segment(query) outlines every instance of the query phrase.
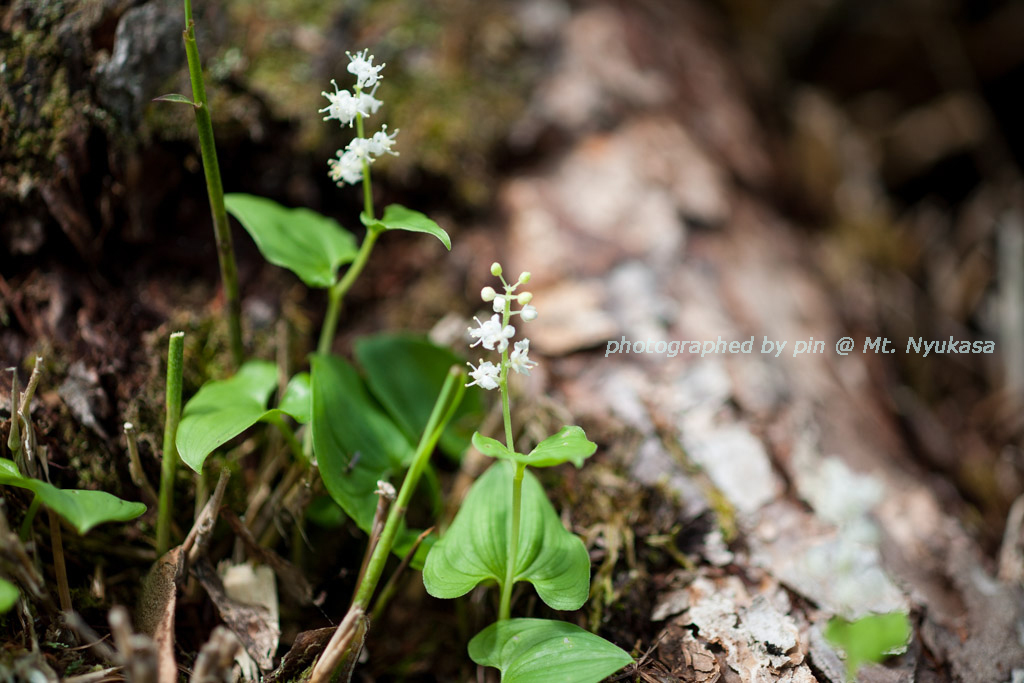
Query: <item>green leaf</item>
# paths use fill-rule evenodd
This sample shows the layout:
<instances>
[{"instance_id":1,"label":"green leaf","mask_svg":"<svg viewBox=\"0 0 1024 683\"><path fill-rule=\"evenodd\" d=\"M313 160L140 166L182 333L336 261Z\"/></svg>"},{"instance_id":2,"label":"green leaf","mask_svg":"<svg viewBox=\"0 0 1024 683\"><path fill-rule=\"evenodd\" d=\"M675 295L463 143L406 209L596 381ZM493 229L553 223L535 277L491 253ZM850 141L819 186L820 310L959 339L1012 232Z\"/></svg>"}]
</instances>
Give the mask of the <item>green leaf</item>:
<instances>
[{"instance_id":1,"label":"green leaf","mask_svg":"<svg viewBox=\"0 0 1024 683\"><path fill-rule=\"evenodd\" d=\"M291 378L285 389L283 396L277 408L290 415L301 424L307 424L311 418L311 398L310 375L306 372L300 372Z\"/></svg>"},{"instance_id":2,"label":"green leaf","mask_svg":"<svg viewBox=\"0 0 1024 683\"><path fill-rule=\"evenodd\" d=\"M559 621L539 619L508 619L492 624L476 635L470 642L468 648L470 657L478 664L500 669L502 683L596 683L633 662L630 655L610 642L573 624Z\"/></svg>"},{"instance_id":3,"label":"green leaf","mask_svg":"<svg viewBox=\"0 0 1024 683\"><path fill-rule=\"evenodd\" d=\"M176 436L176 443L181 459L197 473L201 470L206 459L212 452L258 422L287 412L301 422L309 414L308 401L302 404L302 380L296 377L290 383L281 408L267 411L266 404L278 381L276 364L267 361L252 360L245 363L234 376L229 379L206 382L185 406Z\"/></svg>"},{"instance_id":4,"label":"green leaf","mask_svg":"<svg viewBox=\"0 0 1024 683\"><path fill-rule=\"evenodd\" d=\"M175 93L167 94L154 98L153 101L159 101L186 104L196 107L196 103L190 98L184 95Z\"/></svg>"},{"instance_id":5,"label":"green leaf","mask_svg":"<svg viewBox=\"0 0 1024 683\"><path fill-rule=\"evenodd\" d=\"M503 444L493 439L474 433L472 440L474 446L484 455L517 462L533 467L553 467L571 461L578 468L582 466L584 460L596 451L596 444L588 440L583 430L577 426L565 426L562 430L541 442L531 453L525 455L511 451Z\"/></svg>"},{"instance_id":6,"label":"green leaf","mask_svg":"<svg viewBox=\"0 0 1024 683\"><path fill-rule=\"evenodd\" d=\"M314 450L322 479L330 496L363 531L370 532L377 503L377 480L388 480L398 488L399 476L408 466L414 454L414 448L399 429L372 399L354 368L343 359L330 355L314 354L311 363L312 416L311 423ZM399 531L393 552L400 555L407 551L416 536L412 531Z\"/></svg>"},{"instance_id":7,"label":"green leaf","mask_svg":"<svg viewBox=\"0 0 1024 683\"><path fill-rule=\"evenodd\" d=\"M0 577L0 614L4 614L14 607L19 597L19 592L16 586L12 583Z\"/></svg>"},{"instance_id":8,"label":"green leaf","mask_svg":"<svg viewBox=\"0 0 1024 683\"><path fill-rule=\"evenodd\" d=\"M383 334L359 339L355 344L355 356L366 371L368 388L411 442L416 444L427 424L433 403L440 392L451 365L464 365L464 360L449 349L432 344L424 337L407 334ZM461 403L439 442L440 450L457 459L468 447L472 426L480 423L483 413L481 393L476 387L470 387L465 392Z\"/></svg>"},{"instance_id":9,"label":"green leaf","mask_svg":"<svg viewBox=\"0 0 1024 683\"><path fill-rule=\"evenodd\" d=\"M829 621L825 633L827 639L845 651L848 677L851 681L862 664L882 661L887 655L904 646L908 642L911 632L909 620L906 614L899 612L867 616L852 622L839 617L834 617Z\"/></svg>"},{"instance_id":10,"label":"green leaf","mask_svg":"<svg viewBox=\"0 0 1024 683\"><path fill-rule=\"evenodd\" d=\"M465 594L481 582L492 580L500 585L504 582L511 527L514 466L508 462L497 462L474 483L448 531L433 547L423 568L423 580L429 594L441 598L454 598ZM536 478L527 469L522 482L521 527L513 582L531 581L543 601L557 610L575 610L583 605L589 593L590 561L583 542L564 528Z\"/></svg>"},{"instance_id":11,"label":"green leaf","mask_svg":"<svg viewBox=\"0 0 1024 683\"><path fill-rule=\"evenodd\" d=\"M13 461L0 458L0 485L9 485L27 489L35 493L43 504L69 522L80 534L84 534L99 524L115 521L129 521L135 519L146 511L146 506L141 503L125 501L103 491L81 490L61 490L46 482L21 475Z\"/></svg>"},{"instance_id":12,"label":"green leaf","mask_svg":"<svg viewBox=\"0 0 1024 683\"><path fill-rule=\"evenodd\" d=\"M431 234L438 238L450 252L451 242L449 235L435 222L422 213L397 204L393 204L386 207L382 218L374 220L368 220L365 216L361 216L362 221L367 227L376 226L385 230L401 230Z\"/></svg>"},{"instance_id":13,"label":"green leaf","mask_svg":"<svg viewBox=\"0 0 1024 683\"><path fill-rule=\"evenodd\" d=\"M483 436L478 432L474 432L472 439L473 446L481 453L486 456L496 458L512 460L523 457L522 455L509 450L506 445L492 438Z\"/></svg>"},{"instance_id":14,"label":"green leaf","mask_svg":"<svg viewBox=\"0 0 1024 683\"><path fill-rule=\"evenodd\" d=\"M225 195L225 207L242 225L254 240L264 258L271 263L291 270L310 287L325 288L335 284L339 267L352 262L358 253L355 238L334 220L305 208L288 209L271 200L251 195L234 193Z\"/></svg>"},{"instance_id":15,"label":"green leaf","mask_svg":"<svg viewBox=\"0 0 1024 683\"><path fill-rule=\"evenodd\" d=\"M588 440L582 428L575 426L565 426L557 433L544 440L525 457L524 462L533 467L550 467L571 461L578 469L582 466L584 460L592 455L596 450L596 444Z\"/></svg>"}]
</instances>

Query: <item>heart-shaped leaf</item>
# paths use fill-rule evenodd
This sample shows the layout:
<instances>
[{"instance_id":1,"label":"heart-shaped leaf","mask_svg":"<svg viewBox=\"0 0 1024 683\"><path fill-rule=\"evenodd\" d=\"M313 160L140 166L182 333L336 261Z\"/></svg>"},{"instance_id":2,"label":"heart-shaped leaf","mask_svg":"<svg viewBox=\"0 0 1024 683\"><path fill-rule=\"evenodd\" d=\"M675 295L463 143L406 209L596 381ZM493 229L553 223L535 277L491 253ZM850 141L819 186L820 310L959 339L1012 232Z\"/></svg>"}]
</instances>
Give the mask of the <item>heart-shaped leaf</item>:
<instances>
[{"instance_id":1,"label":"heart-shaped leaf","mask_svg":"<svg viewBox=\"0 0 1024 683\"><path fill-rule=\"evenodd\" d=\"M355 238L334 220L305 208L288 209L271 200L251 195L234 193L225 195L225 207L242 225L254 240L261 253L269 262L292 271L310 287L327 288L336 282L338 268L354 260L358 252Z\"/></svg>"},{"instance_id":2,"label":"heart-shaped leaf","mask_svg":"<svg viewBox=\"0 0 1024 683\"><path fill-rule=\"evenodd\" d=\"M385 230L401 230L431 234L438 238L450 252L451 242L449 235L435 222L422 213L397 204L387 206L381 219L371 220L361 215L362 222L368 227L377 226Z\"/></svg>"},{"instance_id":3,"label":"heart-shaped leaf","mask_svg":"<svg viewBox=\"0 0 1024 683\"><path fill-rule=\"evenodd\" d=\"M362 530L370 532L378 497L375 493L378 480L387 480L397 486L398 475L409 465L414 454L413 447L400 430L371 398L355 369L343 359L330 355L314 354L311 362L312 417L311 424L314 450L322 479L329 494ZM416 533L402 529L393 548L396 554L404 554L416 538Z\"/></svg>"},{"instance_id":4,"label":"heart-shaped leaf","mask_svg":"<svg viewBox=\"0 0 1024 683\"><path fill-rule=\"evenodd\" d=\"M504 582L511 530L514 464L502 461L495 464L474 483L448 531L433 547L424 565L423 578L428 593L438 598L454 598L465 594L481 582L492 580L500 585ZM513 582L527 581L533 584L543 601L555 610L575 610L583 605L589 593L590 560L583 542L564 528L536 478L527 470L522 481L520 535Z\"/></svg>"},{"instance_id":5,"label":"heart-shaped leaf","mask_svg":"<svg viewBox=\"0 0 1024 683\"><path fill-rule=\"evenodd\" d=\"M630 655L611 643L573 624L559 621L539 619L508 619L492 624L476 635L469 643L468 650L471 658L478 664L500 669L502 683L596 683L634 661Z\"/></svg>"},{"instance_id":6,"label":"heart-shaped leaf","mask_svg":"<svg viewBox=\"0 0 1024 683\"><path fill-rule=\"evenodd\" d=\"M511 451L503 444L496 440L474 433L472 440L473 444L483 455L517 462L533 467L552 467L570 461L578 468L582 466L584 460L596 451L596 444L588 440L583 430L577 426L565 426L562 430L543 441L528 454L522 454Z\"/></svg>"},{"instance_id":7,"label":"heart-shaped leaf","mask_svg":"<svg viewBox=\"0 0 1024 683\"><path fill-rule=\"evenodd\" d=\"M309 417L309 399L302 403L303 380L297 376L290 382L280 409L267 410L266 404L278 381L276 365L268 361L252 360L245 363L234 376L229 379L206 382L185 406L176 436L176 445L181 459L197 473L201 470L206 459L213 451L237 436L256 423L284 413L291 415L301 422Z\"/></svg>"},{"instance_id":8,"label":"heart-shaped leaf","mask_svg":"<svg viewBox=\"0 0 1024 683\"><path fill-rule=\"evenodd\" d=\"M13 461L0 458L0 485L9 485L27 489L36 494L42 503L66 520L81 534L85 534L96 525L114 521L129 521L138 517L146 511L146 506L141 503L125 501L103 491L81 490L61 490L46 482L21 475Z\"/></svg>"},{"instance_id":9,"label":"heart-shaped leaf","mask_svg":"<svg viewBox=\"0 0 1024 683\"><path fill-rule=\"evenodd\" d=\"M424 337L407 334L383 334L359 339L355 345L355 354L361 366L366 370L369 389L410 441L416 443L427 424L433 403L440 391L452 365L463 365L464 361L449 349L435 345ZM440 450L457 459L467 448L473 425L478 425L482 417L483 409L480 391L471 386L465 392L461 403L439 442Z\"/></svg>"}]
</instances>

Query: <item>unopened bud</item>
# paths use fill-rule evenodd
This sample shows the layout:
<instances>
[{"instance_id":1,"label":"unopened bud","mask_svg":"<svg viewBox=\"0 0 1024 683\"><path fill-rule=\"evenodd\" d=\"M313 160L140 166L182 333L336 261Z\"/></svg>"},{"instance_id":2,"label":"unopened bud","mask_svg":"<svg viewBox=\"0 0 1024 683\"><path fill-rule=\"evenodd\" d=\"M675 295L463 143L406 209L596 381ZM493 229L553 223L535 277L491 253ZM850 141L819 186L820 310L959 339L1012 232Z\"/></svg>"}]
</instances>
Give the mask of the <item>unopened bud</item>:
<instances>
[{"instance_id":1,"label":"unopened bud","mask_svg":"<svg viewBox=\"0 0 1024 683\"><path fill-rule=\"evenodd\" d=\"M521 319L525 322L529 322L535 320L538 315L537 309L530 305L526 305L521 309L520 314Z\"/></svg>"},{"instance_id":2,"label":"unopened bud","mask_svg":"<svg viewBox=\"0 0 1024 683\"><path fill-rule=\"evenodd\" d=\"M481 296L483 301L488 302L493 301L496 295L496 291L491 286L485 286L481 291Z\"/></svg>"},{"instance_id":3,"label":"unopened bud","mask_svg":"<svg viewBox=\"0 0 1024 683\"><path fill-rule=\"evenodd\" d=\"M530 272L524 271L519 277L518 282L522 284L528 283L531 277Z\"/></svg>"},{"instance_id":4,"label":"unopened bud","mask_svg":"<svg viewBox=\"0 0 1024 683\"><path fill-rule=\"evenodd\" d=\"M517 295L517 299L520 304L524 305L528 304L532 301L533 295L531 292L523 292Z\"/></svg>"},{"instance_id":5,"label":"unopened bud","mask_svg":"<svg viewBox=\"0 0 1024 683\"><path fill-rule=\"evenodd\" d=\"M499 277L502 275L502 267L498 262L494 262L491 266L490 273L491 271L492 276Z\"/></svg>"}]
</instances>

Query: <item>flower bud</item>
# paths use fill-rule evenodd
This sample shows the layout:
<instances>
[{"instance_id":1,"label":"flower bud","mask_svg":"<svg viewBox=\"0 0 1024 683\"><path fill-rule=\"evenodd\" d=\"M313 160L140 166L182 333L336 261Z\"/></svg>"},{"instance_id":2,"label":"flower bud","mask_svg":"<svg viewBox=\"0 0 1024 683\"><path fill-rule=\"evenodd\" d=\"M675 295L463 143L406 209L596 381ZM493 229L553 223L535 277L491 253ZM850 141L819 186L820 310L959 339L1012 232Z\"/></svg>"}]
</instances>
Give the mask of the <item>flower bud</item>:
<instances>
[{"instance_id":1,"label":"flower bud","mask_svg":"<svg viewBox=\"0 0 1024 683\"><path fill-rule=\"evenodd\" d=\"M532 321L536 319L538 315L537 309L531 305L527 305L522 308L520 314L521 318L524 322L528 322Z\"/></svg>"},{"instance_id":2,"label":"flower bud","mask_svg":"<svg viewBox=\"0 0 1024 683\"><path fill-rule=\"evenodd\" d=\"M530 272L525 271L519 276L518 283L523 284L528 283L531 277Z\"/></svg>"},{"instance_id":3,"label":"flower bud","mask_svg":"<svg viewBox=\"0 0 1024 683\"><path fill-rule=\"evenodd\" d=\"M490 273L491 271L492 276L499 277L502 275L502 267L498 262L494 262L491 266Z\"/></svg>"},{"instance_id":4,"label":"flower bud","mask_svg":"<svg viewBox=\"0 0 1024 683\"><path fill-rule=\"evenodd\" d=\"M524 305L528 304L532 301L533 295L531 292L523 292L517 295L517 299L520 304Z\"/></svg>"},{"instance_id":5,"label":"flower bud","mask_svg":"<svg viewBox=\"0 0 1024 683\"><path fill-rule=\"evenodd\" d=\"M493 301L496 295L496 291L491 286L485 286L481 291L481 297L483 301L488 302Z\"/></svg>"}]
</instances>

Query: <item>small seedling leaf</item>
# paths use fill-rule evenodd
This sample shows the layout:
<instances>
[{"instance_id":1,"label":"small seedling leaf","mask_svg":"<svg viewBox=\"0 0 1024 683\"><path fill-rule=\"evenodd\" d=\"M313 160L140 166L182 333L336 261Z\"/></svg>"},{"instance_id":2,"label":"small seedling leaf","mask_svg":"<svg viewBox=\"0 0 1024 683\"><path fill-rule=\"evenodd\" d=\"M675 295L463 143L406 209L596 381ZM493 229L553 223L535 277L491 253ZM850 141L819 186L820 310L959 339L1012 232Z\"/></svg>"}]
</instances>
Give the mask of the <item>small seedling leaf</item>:
<instances>
[{"instance_id":1,"label":"small seedling leaf","mask_svg":"<svg viewBox=\"0 0 1024 683\"><path fill-rule=\"evenodd\" d=\"M258 422L286 412L301 422L304 416L308 418L308 399L304 407L301 401L301 379L293 379L289 386L292 396L287 391L279 409L267 410L266 404L278 381L277 366L269 361L253 360L244 364L235 375L228 379L206 382L185 406L176 436L176 445L181 459L196 472L201 471L206 458L214 451Z\"/></svg>"},{"instance_id":2,"label":"small seedling leaf","mask_svg":"<svg viewBox=\"0 0 1024 683\"><path fill-rule=\"evenodd\" d=\"M381 219L371 220L364 215L360 216L363 223L369 227L375 225L386 230L401 230L431 234L438 238L450 252L451 248L451 241L448 233L435 222L422 213L397 204L387 206Z\"/></svg>"},{"instance_id":3,"label":"small seedling leaf","mask_svg":"<svg viewBox=\"0 0 1024 683\"><path fill-rule=\"evenodd\" d=\"M825 631L826 638L845 652L848 679L854 680L857 670L865 663L880 662L888 655L906 645L911 633L908 616L900 611L884 614L870 615L851 622L841 617L833 617L829 622Z\"/></svg>"},{"instance_id":4,"label":"small seedling leaf","mask_svg":"<svg viewBox=\"0 0 1024 683\"><path fill-rule=\"evenodd\" d=\"M421 336L406 334L381 334L359 339L355 344L355 355L367 374L366 381L371 392L410 441L416 444L427 424L434 401L439 394L452 365L463 365L465 361L449 349L438 346ZM465 391L461 402L439 442L440 449L453 458L459 458L469 444L472 426L480 423L483 413L481 394L475 386Z\"/></svg>"},{"instance_id":5,"label":"small seedling leaf","mask_svg":"<svg viewBox=\"0 0 1024 683\"><path fill-rule=\"evenodd\" d=\"M70 523L80 534L84 534L99 524L116 521L129 521L138 517L146 511L146 506L141 503L124 501L104 491L80 490L62 490L46 482L21 475L13 461L0 458L0 485L8 485L28 489L37 495L42 503Z\"/></svg>"},{"instance_id":6,"label":"small seedling leaf","mask_svg":"<svg viewBox=\"0 0 1024 683\"><path fill-rule=\"evenodd\" d=\"M175 93L171 93L160 96L153 99L154 102L167 102L187 104L191 106L195 107L196 103L190 98L184 95Z\"/></svg>"},{"instance_id":7,"label":"small seedling leaf","mask_svg":"<svg viewBox=\"0 0 1024 683\"><path fill-rule=\"evenodd\" d=\"M378 480L388 481L398 487L402 473L408 466L414 454L413 446L371 397L355 369L344 360L332 355L314 354L311 363L312 416L311 423L314 450L322 479L330 496L363 531L370 532L378 498L375 492ZM402 528L392 551L400 555L409 549L417 534Z\"/></svg>"},{"instance_id":8,"label":"small seedling leaf","mask_svg":"<svg viewBox=\"0 0 1024 683\"><path fill-rule=\"evenodd\" d=\"M500 460L474 483L448 531L433 547L422 571L427 592L438 598L454 598L466 594L484 580L504 583L512 516L512 484L515 466ZM513 581L527 581L533 584L542 600L556 610L575 610L583 605L589 593L590 560L582 541L564 528L534 475L528 469L524 474L522 489L520 538Z\"/></svg>"},{"instance_id":9,"label":"small seedling leaf","mask_svg":"<svg viewBox=\"0 0 1024 683\"><path fill-rule=\"evenodd\" d=\"M12 609L18 600L19 592L16 586L12 583L4 579L0 578L0 614L4 614Z\"/></svg>"},{"instance_id":10,"label":"small seedling leaf","mask_svg":"<svg viewBox=\"0 0 1024 683\"><path fill-rule=\"evenodd\" d=\"M242 225L254 240L261 253L269 262L292 271L309 287L328 288L336 282L339 267L352 262L358 253L355 237L334 220L306 208L289 209L269 199L252 195L235 193L225 195L225 207Z\"/></svg>"},{"instance_id":11,"label":"small seedling leaf","mask_svg":"<svg viewBox=\"0 0 1024 683\"><path fill-rule=\"evenodd\" d=\"M632 662L630 655L610 642L571 623L541 619L512 619L495 622L477 634L470 642L468 648L469 655L477 664L498 668L501 672L501 683L548 683L553 680L562 683L597 683Z\"/></svg>"}]
</instances>

